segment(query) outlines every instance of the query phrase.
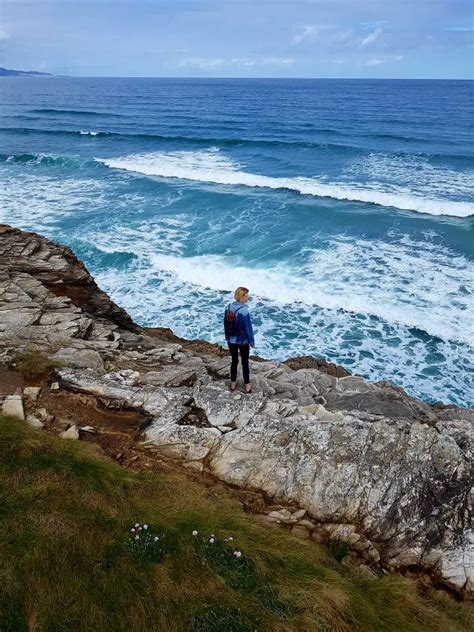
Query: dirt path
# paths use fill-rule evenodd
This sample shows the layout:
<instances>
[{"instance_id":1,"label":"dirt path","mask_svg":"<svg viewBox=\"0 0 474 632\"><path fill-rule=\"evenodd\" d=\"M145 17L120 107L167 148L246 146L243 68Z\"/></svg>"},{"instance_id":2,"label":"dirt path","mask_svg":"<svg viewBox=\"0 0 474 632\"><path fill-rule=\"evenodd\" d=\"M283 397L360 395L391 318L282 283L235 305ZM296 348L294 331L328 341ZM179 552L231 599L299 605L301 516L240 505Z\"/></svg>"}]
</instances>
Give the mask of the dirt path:
<instances>
[{"instance_id":1,"label":"dirt path","mask_svg":"<svg viewBox=\"0 0 474 632\"><path fill-rule=\"evenodd\" d=\"M157 447L142 442L142 431L148 423L147 418L133 410L119 410L113 409L102 403L94 396L70 392L65 390L52 391L47 380L33 384L42 388L39 398L34 406L36 410L44 408L48 414L44 429L54 435L58 435L72 425L79 427L80 441L88 444L93 452L112 459L122 466L137 471L179 473L183 474L207 488L212 496L213 490L224 490L233 497L238 499L245 511L253 513L259 513L275 506L264 499L264 494L231 487L204 473L195 472L176 461L162 456ZM24 389L25 383L19 372L0 365L0 398ZM25 402L26 413L34 411L31 403ZM92 427L96 432L80 430L86 426Z\"/></svg>"}]
</instances>

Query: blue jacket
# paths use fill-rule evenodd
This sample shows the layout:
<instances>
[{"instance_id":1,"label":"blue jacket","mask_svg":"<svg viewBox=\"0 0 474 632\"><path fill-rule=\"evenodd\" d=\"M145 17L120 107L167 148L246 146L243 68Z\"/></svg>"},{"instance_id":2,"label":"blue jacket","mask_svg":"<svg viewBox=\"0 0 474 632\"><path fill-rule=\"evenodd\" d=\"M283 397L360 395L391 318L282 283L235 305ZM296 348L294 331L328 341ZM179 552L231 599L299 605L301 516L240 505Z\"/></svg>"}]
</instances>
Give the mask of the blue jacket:
<instances>
[{"instance_id":1,"label":"blue jacket","mask_svg":"<svg viewBox=\"0 0 474 632\"><path fill-rule=\"evenodd\" d=\"M247 306L235 301L230 304L230 310L234 312L238 311L236 315L238 335L230 336L226 336L226 342L241 345L249 344L252 348L255 344L254 335L249 312ZM228 309L229 305L227 305L225 309Z\"/></svg>"}]
</instances>

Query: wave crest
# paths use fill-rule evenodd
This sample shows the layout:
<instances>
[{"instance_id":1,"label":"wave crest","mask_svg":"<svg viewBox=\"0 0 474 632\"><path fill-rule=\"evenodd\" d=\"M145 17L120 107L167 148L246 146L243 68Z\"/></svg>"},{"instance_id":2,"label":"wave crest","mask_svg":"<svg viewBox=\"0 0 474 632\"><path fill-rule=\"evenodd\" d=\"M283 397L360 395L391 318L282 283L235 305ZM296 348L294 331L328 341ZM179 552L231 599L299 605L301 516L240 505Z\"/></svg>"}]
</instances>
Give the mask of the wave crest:
<instances>
[{"instance_id":1,"label":"wave crest","mask_svg":"<svg viewBox=\"0 0 474 632\"><path fill-rule=\"evenodd\" d=\"M28 110L29 113L42 114L76 115L87 116L93 116L118 117L122 117L123 115L115 113L104 112L100 112L89 110L60 109L54 108L38 108L34 109Z\"/></svg>"},{"instance_id":2,"label":"wave crest","mask_svg":"<svg viewBox=\"0 0 474 632\"><path fill-rule=\"evenodd\" d=\"M385 190L372 185L361 186L355 183L327 183L316 179L300 177L274 177L246 172L239 169L240 165L219 152L216 147L209 150L196 151L158 152L132 155L111 159L95 159L99 162L109 167L137 173L144 175L212 183L224 185L235 185L255 188L284 189L307 195L344 201L359 202L434 215L449 215L457 217L467 217L474 214L474 205L468 202L447 200L439 198L426 198L407 189L389 190L388 185Z\"/></svg>"},{"instance_id":3,"label":"wave crest","mask_svg":"<svg viewBox=\"0 0 474 632\"><path fill-rule=\"evenodd\" d=\"M7 155L2 156L3 160L8 163L62 167L68 167L77 168L88 164L93 165L93 162L79 156L67 155L59 155L39 153L21 153L23 154Z\"/></svg>"},{"instance_id":4,"label":"wave crest","mask_svg":"<svg viewBox=\"0 0 474 632\"><path fill-rule=\"evenodd\" d=\"M80 135L95 136L105 136L109 135L109 132L94 131L84 130L80 130Z\"/></svg>"}]
</instances>

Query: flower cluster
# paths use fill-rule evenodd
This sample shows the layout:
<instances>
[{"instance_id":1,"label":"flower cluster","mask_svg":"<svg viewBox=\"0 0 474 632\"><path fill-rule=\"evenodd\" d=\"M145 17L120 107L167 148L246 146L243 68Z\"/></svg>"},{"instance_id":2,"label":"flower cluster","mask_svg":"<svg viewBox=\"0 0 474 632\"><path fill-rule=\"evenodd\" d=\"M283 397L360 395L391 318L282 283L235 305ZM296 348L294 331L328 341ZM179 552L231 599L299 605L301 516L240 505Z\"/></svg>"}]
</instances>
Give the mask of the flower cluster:
<instances>
[{"instance_id":1,"label":"flower cluster","mask_svg":"<svg viewBox=\"0 0 474 632\"><path fill-rule=\"evenodd\" d=\"M252 560L239 549L235 545L233 536L229 536L221 540L213 533L201 537L196 529L191 532L197 547L202 555L206 558L207 564L231 586L236 589L248 591L253 590L256 585L258 580L255 565Z\"/></svg>"},{"instance_id":2,"label":"flower cluster","mask_svg":"<svg viewBox=\"0 0 474 632\"><path fill-rule=\"evenodd\" d=\"M216 541L216 536L212 532L208 538L202 538L202 542L205 544L215 545ZM233 549L232 554L235 558L240 559L242 556L242 552L237 549ZM230 537L225 538L223 542L227 544L232 543L234 539L233 536L228 536ZM197 538L199 534L197 530L192 530L192 536ZM227 546L224 547L228 550Z\"/></svg>"},{"instance_id":3,"label":"flower cluster","mask_svg":"<svg viewBox=\"0 0 474 632\"><path fill-rule=\"evenodd\" d=\"M164 555L163 536L153 532L153 529L146 524L136 523L129 531L129 536L125 544L126 549L135 556L143 560L154 562L160 562Z\"/></svg>"}]
</instances>

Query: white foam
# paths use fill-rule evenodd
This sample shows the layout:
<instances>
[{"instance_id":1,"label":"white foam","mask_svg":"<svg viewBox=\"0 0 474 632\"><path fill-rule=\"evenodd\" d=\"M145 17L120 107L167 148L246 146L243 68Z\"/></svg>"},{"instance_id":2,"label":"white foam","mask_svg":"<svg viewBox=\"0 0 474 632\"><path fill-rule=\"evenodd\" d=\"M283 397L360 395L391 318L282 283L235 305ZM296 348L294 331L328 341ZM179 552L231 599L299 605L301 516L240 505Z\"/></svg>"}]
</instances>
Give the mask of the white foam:
<instances>
[{"instance_id":1,"label":"white foam","mask_svg":"<svg viewBox=\"0 0 474 632\"><path fill-rule=\"evenodd\" d=\"M372 182L376 182L380 186L385 186L389 183L397 182L400 186L408 187L413 191L420 195L431 197L447 196L451 198L455 196L472 197L474 189L474 170L457 171L444 166L432 164L426 155L407 155L386 154L379 152L374 152L363 158L359 158L349 165L345 171L348 175L367 178Z\"/></svg>"},{"instance_id":2,"label":"white foam","mask_svg":"<svg viewBox=\"0 0 474 632\"><path fill-rule=\"evenodd\" d=\"M313 256L306 269L298 271L282 264L269 268L251 268L239 265L225 257L212 255L184 258L167 255L151 255L150 261L152 269L170 273L182 282L219 291L228 291L240 285L251 287L254 294L281 306L299 303L305 305L378 317L390 324L398 323L407 327L419 327L431 334L445 340L454 340L467 343L472 342L474 329L473 319L474 307L471 294L464 299L457 294L456 301L464 303L453 310L451 303L450 289L458 289L464 275L468 284L468 268L454 270L451 276L446 269L432 267L432 261L427 264L420 258L412 256L405 261L402 253L398 262L396 257L385 257L390 249L385 246L383 254L378 246L383 244L367 244L368 250L363 254L363 245L348 243ZM386 259L382 265L386 273L383 286L380 282L384 270L377 269L378 264L371 263L371 257L376 251L379 260ZM411 289L405 295L405 286ZM390 273L390 265L395 266ZM364 274L364 262L367 266ZM407 285L402 284L406 279Z\"/></svg>"},{"instance_id":3,"label":"white foam","mask_svg":"<svg viewBox=\"0 0 474 632\"><path fill-rule=\"evenodd\" d=\"M264 267L244 266L237 257L219 255L183 256L183 245L193 230L193 218L189 215L172 218L163 217L140 222L137 227L116 226L105 234L95 233L86 238L104 252L135 252L143 279L166 278L183 286L193 286L199 294L205 288L218 292L227 292L242 284L252 288L253 294L279 307L300 304L305 311L317 308L335 311L340 310L364 317L376 316L388 324L419 328L446 341L456 341L469 344L474 337L474 303L472 290L472 266L466 258L438 245L433 241L415 241L405 234L390 242L339 237L332 240L328 247L306 251L304 260L298 264L282 263Z\"/></svg>"},{"instance_id":4,"label":"white foam","mask_svg":"<svg viewBox=\"0 0 474 632\"><path fill-rule=\"evenodd\" d=\"M188 338L202 338L222 344L221 305L231 297L231 291L240 284L250 287L253 298L252 305L258 354L278 359L307 354L324 355L373 380L385 378L404 386L414 395L462 404L473 403L469 391L469 363L472 356L473 294L469 291L472 275L469 260L438 244L439 236L433 232L420 241L403 234L390 233L384 242L338 236L318 250L306 250L299 264L288 261L265 267L248 265L236 256L222 255L185 256L187 244L195 239L200 216L186 211L180 215L149 218L139 222L137 232L133 226L118 224L99 236L92 228L80 237L107 252L132 252L137 256L122 269L113 266L96 274L99 284L141 324L168 326L178 335ZM428 339L424 332L438 337Z\"/></svg>"},{"instance_id":5,"label":"white foam","mask_svg":"<svg viewBox=\"0 0 474 632\"><path fill-rule=\"evenodd\" d=\"M425 339L402 324L371 318L366 314L352 313L339 308L322 308L312 302L313 295L301 296L306 302L283 303L298 296L298 288L292 284L293 275L282 268L267 270L252 270L222 257L194 257L183 260L177 257L157 255L151 262L136 259L125 271L111 268L98 274L98 283L139 322L145 325L170 327L178 335L188 338L201 338L223 344L221 313L223 303L231 298L229 290L242 281L250 287L254 299L250 305L256 332L257 352L262 356L278 359L307 354L322 355L355 370L369 379L389 379L401 385L417 396L468 405L473 404L469 391L469 363L473 352L472 347L449 341ZM436 370L436 377L424 372ZM311 283L307 282L306 289L311 292Z\"/></svg>"},{"instance_id":6,"label":"white foam","mask_svg":"<svg viewBox=\"0 0 474 632\"><path fill-rule=\"evenodd\" d=\"M96 136L99 135L109 135L109 132L98 131L80 130L80 135Z\"/></svg>"},{"instance_id":7,"label":"white foam","mask_svg":"<svg viewBox=\"0 0 474 632\"><path fill-rule=\"evenodd\" d=\"M160 152L137 154L111 159L95 159L111 168L115 168L146 175L167 178L173 178L219 184L294 190L305 195L368 203L434 215L448 215L464 217L474 214L474 205L469 202L446 200L435 198L426 198L409 190L398 187L392 187L392 191L383 190L377 185L360 186L356 183L326 183L316 179L297 177L278 178L250 173L240 170L240 165L219 152L215 147L210 150L194 151Z\"/></svg>"},{"instance_id":8,"label":"white foam","mask_svg":"<svg viewBox=\"0 0 474 632\"><path fill-rule=\"evenodd\" d=\"M136 255L145 263L158 252L172 253L179 256L183 250L183 243L189 234L188 228L192 220L187 216L165 217L157 217L153 220L138 221L131 226L115 224L112 232L96 232L87 235L87 240L100 250L107 253L130 253L132 249ZM80 240L80 234L76 237Z\"/></svg>"},{"instance_id":9,"label":"white foam","mask_svg":"<svg viewBox=\"0 0 474 632\"><path fill-rule=\"evenodd\" d=\"M227 292L242 284L252 288L254 294L278 307L299 304L310 310L315 307L336 311L341 310L366 317L375 316L392 325L419 328L443 340L470 343L474 338L474 294L472 290L472 264L463 256L439 244L438 236L433 232L422 240L414 240L409 235L390 233L386 240L356 239L342 235L335 237L328 244L306 249L296 262L286 261L269 265L247 265L238 256L218 255L185 256L185 244L195 240L199 217L188 211L171 217L163 215L137 222L132 226L118 224L106 232L94 231L85 238L104 252L132 252L136 255L144 279L163 278L174 279L178 284L192 286L199 292L205 288L218 292Z\"/></svg>"},{"instance_id":10,"label":"white foam","mask_svg":"<svg viewBox=\"0 0 474 632\"><path fill-rule=\"evenodd\" d=\"M21 175L17 174L2 173L2 187L0 187L0 221L22 228L49 233L50 226L63 221L65 216L74 213L79 209L93 208L103 202L104 188L101 182L88 178L58 179L52 176L26 173L22 170Z\"/></svg>"}]
</instances>

